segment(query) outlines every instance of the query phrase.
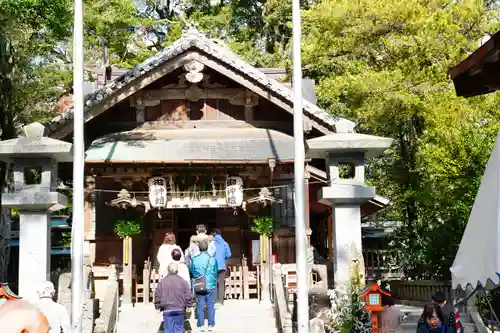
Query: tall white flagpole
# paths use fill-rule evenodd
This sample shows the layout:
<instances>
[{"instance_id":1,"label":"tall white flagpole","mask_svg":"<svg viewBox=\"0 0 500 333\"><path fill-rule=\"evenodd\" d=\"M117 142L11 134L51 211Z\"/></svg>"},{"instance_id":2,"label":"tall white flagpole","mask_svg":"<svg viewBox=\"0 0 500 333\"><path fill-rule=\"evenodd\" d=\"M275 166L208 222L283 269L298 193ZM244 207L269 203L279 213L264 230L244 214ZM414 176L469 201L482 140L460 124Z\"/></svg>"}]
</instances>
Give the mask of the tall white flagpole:
<instances>
[{"instance_id":1,"label":"tall white flagpole","mask_svg":"<svg viewBox=\"0 0 500 333\"><path fill-rule=\"evenodd\" d=\"M82 317L84 293L83 259L84 241L84 104L83 87L84 73L83 69L84 65L83 24L83 0L74 0L74 28L73 51L73 106L74 114L73 147L74 154L73 163L73 188L72 221L71 276L71 324L73 333L82 333Z\"/></svg>"},{"instance_id":2,"label":"tall white flagpole","mask_svg":"<svg viewBox=\"0 0 500 333\"><path fill-rule=\"evenodd\" d=\"M292 35L293 69L293 90L294 102L293 106L294 116L293 126L294 130L295 150L294 168L295 194L295 205L296 209L295 224L296 252L297 278L297 311L298 333L308 333L309 329L308 278L307 251L306 226L306 213L305 176L305 154L303 124L302 83L301 54L301 29L300 6L300 0L292 0L292 27L293 31Z\"/></svg>"}]
</instances>

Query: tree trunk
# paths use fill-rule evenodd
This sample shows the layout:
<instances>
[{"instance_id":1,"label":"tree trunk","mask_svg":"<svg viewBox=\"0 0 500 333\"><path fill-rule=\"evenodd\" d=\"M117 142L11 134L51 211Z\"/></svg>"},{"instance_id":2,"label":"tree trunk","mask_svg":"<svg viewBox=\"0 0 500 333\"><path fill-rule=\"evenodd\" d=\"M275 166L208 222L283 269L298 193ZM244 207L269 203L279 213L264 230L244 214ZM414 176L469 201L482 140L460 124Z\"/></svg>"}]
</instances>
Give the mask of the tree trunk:
<instances>
[{"instance_id":1,"label":"tree trunk","mask_svg":"<svg viewBox=\"0 0 500 333\"><path fill-rule=\"evenodd\" d=\"M13 138L15 134L13 118L14 111L12 110L13 104L13 81L12 77L13 71L13 54L12 45L6 35L0 30L0 120L1 140L5 140ZM0 208L1 206L0 217L0 282L7 282L8 267L10 252L10 238L11 232L10 209L3 208L2 203L2 194L8 191L10 182L10 165L4 163L0 163Z\"/></svg>"}]
</instances>

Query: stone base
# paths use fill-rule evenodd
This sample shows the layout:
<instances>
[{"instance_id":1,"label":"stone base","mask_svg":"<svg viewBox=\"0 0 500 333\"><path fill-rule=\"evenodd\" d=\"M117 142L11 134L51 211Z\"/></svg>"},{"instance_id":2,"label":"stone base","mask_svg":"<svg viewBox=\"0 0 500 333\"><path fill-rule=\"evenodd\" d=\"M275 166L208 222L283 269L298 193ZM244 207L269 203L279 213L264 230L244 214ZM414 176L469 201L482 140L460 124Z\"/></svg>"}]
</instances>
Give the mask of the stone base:
<instances>
[{"instance_id":1,"label":"stone base","mask_svg":"<svg viewBox=\"0 0 500 333\"><path fill-rule=\"evenodd\" d=\"M333 204L361 204L375 197L376 193L374 187L365 186L361 185L343 184L336 184L334 183L330 186L321 188L318 192L318 202L330 206Z\"/></svg>"},{"instance_id":2,"label":"stone base","mask_svg":"<svg viewBox=\"0 0 500 333\"><path fill-rule=\"evenodd\" d=\"M68 202L66 195L56 192L25 191L21 193L5 193L2 197L2 205L8 208L12 208L29 211L56 211L64 208L67 206Z\"/></svg>"}]
</instances>

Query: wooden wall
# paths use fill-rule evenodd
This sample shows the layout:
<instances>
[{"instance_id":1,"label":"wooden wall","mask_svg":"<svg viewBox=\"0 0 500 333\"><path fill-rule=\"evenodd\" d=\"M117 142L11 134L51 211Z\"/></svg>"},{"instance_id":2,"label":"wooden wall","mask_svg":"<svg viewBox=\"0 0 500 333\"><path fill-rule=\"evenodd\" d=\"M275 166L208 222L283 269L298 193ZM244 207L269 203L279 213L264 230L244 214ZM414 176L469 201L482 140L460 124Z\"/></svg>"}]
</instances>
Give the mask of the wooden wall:
<instances>
[{"instance_id":1,"label":"wooden wall","mask_svg":"<svg viewBox=\"0 0 500 333\"><path fill-rule=\"evenodd\" d=\"M233 105L226 100L216 100L208 99L194 102L187 100L163 100L159 105L152 107L147 107L145 111L145 121L169 121L208 120L212 121L217 120L245 120L244 107L242 106Z\"/></svg>"}]
</instances>

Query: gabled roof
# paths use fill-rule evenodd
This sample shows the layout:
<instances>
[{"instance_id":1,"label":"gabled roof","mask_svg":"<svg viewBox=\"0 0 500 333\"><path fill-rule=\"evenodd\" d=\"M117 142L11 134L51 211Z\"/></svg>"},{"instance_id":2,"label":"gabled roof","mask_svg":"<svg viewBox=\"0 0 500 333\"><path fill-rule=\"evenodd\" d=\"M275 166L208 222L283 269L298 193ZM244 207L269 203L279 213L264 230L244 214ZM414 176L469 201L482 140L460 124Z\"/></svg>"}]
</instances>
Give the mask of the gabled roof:
<instances>
[{"instance_id":1,"label":"gabled roof","mask_svg":"<svg viewBox=\"0 0 500 333\"><path fill-rule=\"evenodd\" d=\"M105 101L136 81L148 76L149 73L188 51L195 51L222 64L251 82L255 86L284 101L289 106L293 106L293 94L292 90L241 59L225 45L210 39L195 29L190 28L181 38L168 47L143 62L100 89L90 94L85 97L85 112L101 104ZM355 123L340 117L332 116L314 104L303 100L304 115L320 126L332 132L353 132ZM46 125L50 132L55 132L67 126L72 127L73 107L64 111Z\"/></svg>"}]
</instances>

